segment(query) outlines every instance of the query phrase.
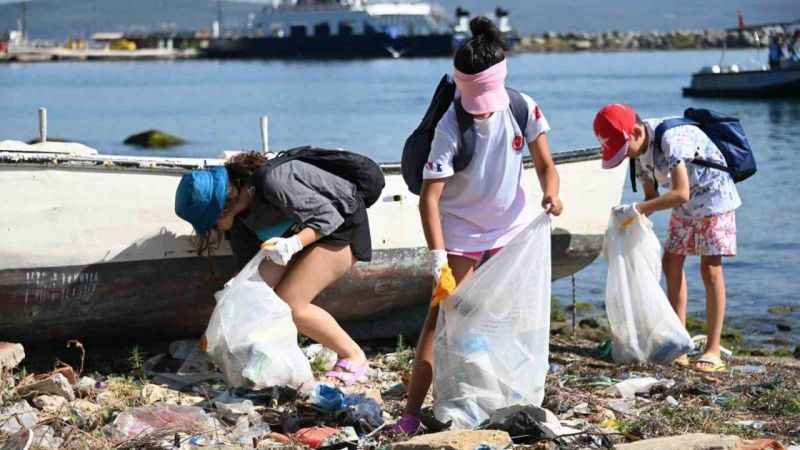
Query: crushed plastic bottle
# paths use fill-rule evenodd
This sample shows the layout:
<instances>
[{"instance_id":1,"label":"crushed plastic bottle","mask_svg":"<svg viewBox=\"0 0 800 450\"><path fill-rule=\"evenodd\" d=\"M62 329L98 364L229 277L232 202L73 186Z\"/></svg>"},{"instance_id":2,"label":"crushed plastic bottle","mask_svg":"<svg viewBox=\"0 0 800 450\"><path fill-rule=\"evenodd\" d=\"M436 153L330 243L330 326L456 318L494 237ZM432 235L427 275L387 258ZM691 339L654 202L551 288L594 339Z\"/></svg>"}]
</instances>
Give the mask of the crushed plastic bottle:
<instances>
[{"instance_id":1,"label":"crushed plastic bottle","mask_svg":"<svg viewBox=\"0 0 800 450\"><path fill-rule=\"evenodd\" d=\"M346 408L345 395L340 389L325 383L321 383L317 384L310 396L310 402L314 405L325 411L332 412L337 412Z\"/></svg>"},{"instance_id":2,"label":"crushed plastic bottle","mask_svg":"<svg viewBox=\"0 0 800 450\"><path fill-rule=\"evenodd\" d=\"M352 422L361 424L372 430L382 425L384 420L382 410L380 406L375 399L367 397L363 394L350 394L345 399L345 403L348 408L348 416Z\"/></svg>"}]
</instances>

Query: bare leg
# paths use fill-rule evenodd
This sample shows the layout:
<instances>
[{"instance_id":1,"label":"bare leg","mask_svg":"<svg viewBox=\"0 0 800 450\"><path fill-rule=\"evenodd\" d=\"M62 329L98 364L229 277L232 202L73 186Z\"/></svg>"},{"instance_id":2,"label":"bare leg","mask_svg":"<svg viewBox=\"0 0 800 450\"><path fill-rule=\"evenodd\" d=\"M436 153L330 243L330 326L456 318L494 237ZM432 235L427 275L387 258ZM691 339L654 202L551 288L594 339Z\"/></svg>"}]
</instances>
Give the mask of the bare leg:
<instances>
[{"instance_id":1,"label":"bare leg","mask_svg":"<svg viewBox=\"0 0 800 450\"><path fill-rule=\"evenodd\" d=\"M411 379L408 389L408 397L405 410L405 414L419 415L426 396L432 382L433 374L433 342L436 323L438 316L438 306L428 310L424 325L416 347ZM448 255L448 262L457 284L471 275L478 262L462 256Z\"/></svg>"},{"instance_id":2,"label":"bare leg","mask_svg":"<svg viewBox=\"0 0 800 450\"><path fill-rule=\"evenodd\" d=\"M267 259L264 259L259 266L259 274L269 287L274 287L278 285L287 271L291 266L292 262L287 266L280 266Z\"/></svg>"},{"instance_id":3,"label":"bare leg","mask_svg":"<svg viewBox=\"0 0 800 450\"><path fill-rule=\"evenodd\" d=\"M701 256L701 272L706 292L707 328L707 337L706 354L717 356L720 355L721 336L724 319L726 300L726 294L722 262L722 256Z\"/></svg>"},{"instance_id":4,"label":"bare leg","mask_svg":"<svg viewBox=\"0 0 800 450\"><path fill-rule=\"evenodd\" d=\"M363 364L367 357L358 345L341 327L327 311L311 303L321 291L343 276L355 262L350 246L343 247L317 243L297 255L274 290L291 308L294 322L300 332L336 352L340 359L345 359L357 365Z\"/></svg>"},{"instance_id":5,"label":"bare leg","mask_svg":"<svg viewBox=\"0 0 800 450\"><path fill-rule=\"evenodd\" d=\"M683 268L686 256L665 252L662 261L663 270L665 274L667 285L667 296L673 308L685 327L686 321L688 295L685 276Z\"/></svg>"}]
</instances>

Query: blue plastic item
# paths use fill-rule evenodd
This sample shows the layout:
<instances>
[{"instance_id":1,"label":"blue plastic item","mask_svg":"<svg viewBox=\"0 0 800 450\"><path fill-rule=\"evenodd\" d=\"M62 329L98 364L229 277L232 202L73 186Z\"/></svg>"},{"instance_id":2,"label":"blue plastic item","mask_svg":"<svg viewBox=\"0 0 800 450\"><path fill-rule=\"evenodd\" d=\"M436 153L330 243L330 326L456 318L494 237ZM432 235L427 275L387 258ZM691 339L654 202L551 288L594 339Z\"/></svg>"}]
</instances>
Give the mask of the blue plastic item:
<instances>
[{"instance_id":1,"label":"blue plastic item","mask_svg":"<svg viewBox=\"0 0 800 450\"><path fill-rule=\"evenodd\" d=\"M316 406L325 411L332 412L337 412L346 408L347 406L344 393L339 389L327 384L318 384L311 395L310 398L311 403Z\"/></svg>"}]
</instances>

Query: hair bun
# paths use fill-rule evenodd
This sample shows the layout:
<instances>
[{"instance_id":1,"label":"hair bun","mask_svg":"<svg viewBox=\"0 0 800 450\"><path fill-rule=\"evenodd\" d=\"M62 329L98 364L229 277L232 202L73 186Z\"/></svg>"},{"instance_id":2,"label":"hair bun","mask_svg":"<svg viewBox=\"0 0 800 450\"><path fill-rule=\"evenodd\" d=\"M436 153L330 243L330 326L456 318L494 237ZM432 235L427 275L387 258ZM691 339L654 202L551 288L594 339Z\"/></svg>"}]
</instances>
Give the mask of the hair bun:
<instances>
[{"instance_id":1,"label":"hair bun","mask_svg":"<svg viewBox=\"0 0 800 450\"><path fill-rule=\"evenodd\" d=\"M478 38L483 37L483 38L491 41L502 42L502 37L500 31L490 19L484 16L474 17L470 22L470 30L474 38Z\"/></svg>"}]
</instances>

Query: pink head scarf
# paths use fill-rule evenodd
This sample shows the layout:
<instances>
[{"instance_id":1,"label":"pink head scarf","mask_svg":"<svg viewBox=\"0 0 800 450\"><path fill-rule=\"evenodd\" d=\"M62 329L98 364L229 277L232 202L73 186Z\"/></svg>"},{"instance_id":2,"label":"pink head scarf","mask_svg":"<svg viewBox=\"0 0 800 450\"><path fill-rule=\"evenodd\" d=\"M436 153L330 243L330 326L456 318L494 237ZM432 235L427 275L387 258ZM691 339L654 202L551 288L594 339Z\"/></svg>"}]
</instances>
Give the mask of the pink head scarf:
<instances>
[{"instance_id":1,"label":"pink head scarf","mask_svg":"<svg viewBox=\"0 0 800 450\"><path fill-rule=\"evenodd\" d=\"M506 59L490 67L483 71L473 75L466 74L454 69L454 79L458 89L461 93L461 99L464 109L471 114L483 114L502 111L508 108L510 100L505 87L505 81L507 74L507 62Z\"/></svg>"}]
</instances>

